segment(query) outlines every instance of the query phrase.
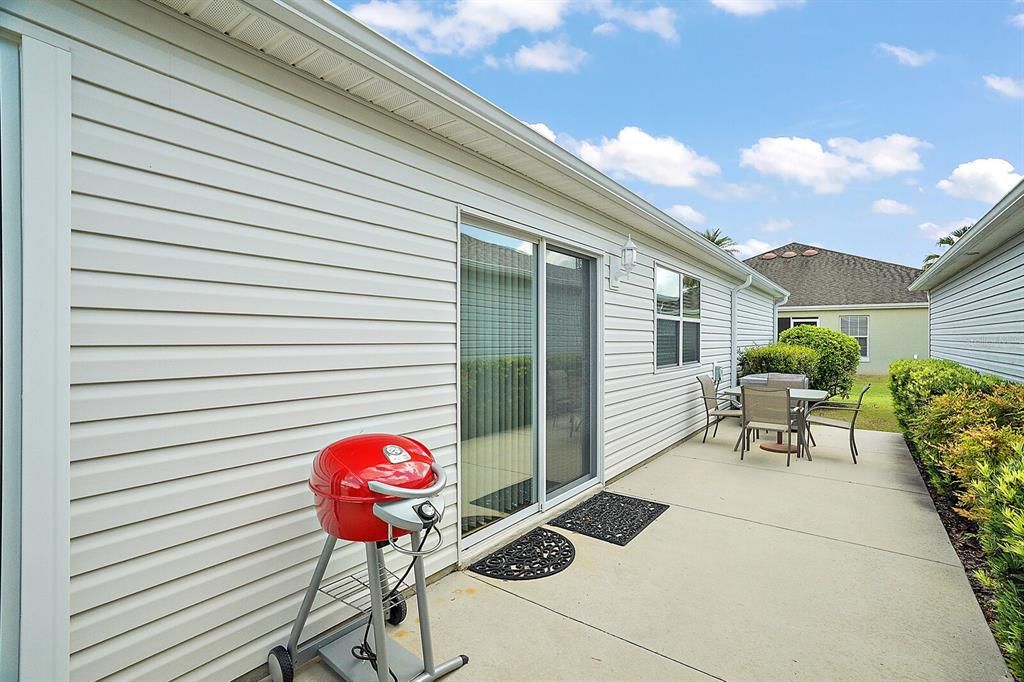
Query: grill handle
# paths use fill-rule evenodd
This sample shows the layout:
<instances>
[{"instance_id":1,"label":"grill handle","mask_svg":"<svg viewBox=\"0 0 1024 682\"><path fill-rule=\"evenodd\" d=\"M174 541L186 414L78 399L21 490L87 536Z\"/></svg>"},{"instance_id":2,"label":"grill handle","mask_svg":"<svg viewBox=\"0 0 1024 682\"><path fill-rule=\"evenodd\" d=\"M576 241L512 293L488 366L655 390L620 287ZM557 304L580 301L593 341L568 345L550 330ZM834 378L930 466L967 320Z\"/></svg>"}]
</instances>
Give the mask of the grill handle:
<instances>
[{"instance_id":1,"label":"grill handle","mask_svg":"<svg viewBox=\"0 0 1024 682\"><path fill-rule=\"evenodd\" d=\"M436 461L431 461L431 469L435 476L435 482L430 487L414 489L394 486L377 481L369 481L368 486L370 491L383 495L408 499L432 497L442 491L446 484L447 478L445 471Z\"/></svg>"}]
</instances>

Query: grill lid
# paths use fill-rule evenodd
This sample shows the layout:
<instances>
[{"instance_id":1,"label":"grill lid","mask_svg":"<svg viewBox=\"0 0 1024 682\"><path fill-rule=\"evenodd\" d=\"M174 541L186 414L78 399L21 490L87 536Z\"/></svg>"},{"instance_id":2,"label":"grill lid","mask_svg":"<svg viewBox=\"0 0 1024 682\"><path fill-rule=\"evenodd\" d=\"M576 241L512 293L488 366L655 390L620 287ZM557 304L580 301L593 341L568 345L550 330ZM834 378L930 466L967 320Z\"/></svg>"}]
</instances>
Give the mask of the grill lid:
<instances>
[{"instance_id":1,"label":"grill lid","mask_svg":"<svg viewBox=\"0 0 1024 682\"><path fill-rule=\"evenodd\" d=\"M435 480L431 469L432 455L424 445L408 437L385 434L362 434L340 440L323 448L314 461L309 486L315 495L332 500L360 502L377 502L396 498L372 492L367 486L372 480L398 487L419 489L430 486Z\"/></svg>"}]
</instances>

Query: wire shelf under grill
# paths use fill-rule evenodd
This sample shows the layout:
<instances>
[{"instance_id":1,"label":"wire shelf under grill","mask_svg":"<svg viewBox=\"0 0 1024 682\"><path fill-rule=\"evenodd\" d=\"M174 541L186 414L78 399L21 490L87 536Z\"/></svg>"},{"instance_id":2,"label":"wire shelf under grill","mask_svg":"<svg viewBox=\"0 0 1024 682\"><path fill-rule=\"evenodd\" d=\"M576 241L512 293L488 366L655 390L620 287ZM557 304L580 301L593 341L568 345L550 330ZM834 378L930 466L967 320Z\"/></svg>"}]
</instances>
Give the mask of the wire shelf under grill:
<instances>
[{"instance_id":1,"label":"wire shelf under grill","mask_svg":"<svg viewBox=\"0 0 1024 682\"><path fill-rule=\"evenodd\" d=\"M370 583L368 569L363 569L322 584L318 590L324 594L362 613L367 613L371 611ZM411 587L408 582L402 582L395 591L395 587L399 580L397 575L382 565L381 570L384 598L394 590L393 597L385 600L383 606L385 613L397 602L401 600L403 595L411 591Z\"/></svg>"}]
</instances>

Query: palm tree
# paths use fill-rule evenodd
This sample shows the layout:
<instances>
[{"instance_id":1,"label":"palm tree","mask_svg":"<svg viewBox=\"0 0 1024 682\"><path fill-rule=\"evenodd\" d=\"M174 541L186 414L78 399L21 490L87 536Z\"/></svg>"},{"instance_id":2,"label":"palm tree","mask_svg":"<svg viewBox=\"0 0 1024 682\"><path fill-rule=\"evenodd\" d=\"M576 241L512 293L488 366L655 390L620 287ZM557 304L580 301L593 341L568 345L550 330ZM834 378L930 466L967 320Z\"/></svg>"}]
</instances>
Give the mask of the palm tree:
<instances>
[{"instance_id":1,"label":"palm tree","mask_svg":"<svg viewBox=\"0 0 1024 682\"><path fill-rule=\"evenodd\" d=\"M699 233L700 235L713 244L731 253L737 249L737 243L730 237L722 233L720 228L708 228Z\"/></svg>"},{"instance_id":2,"label":"palm tree","mask_svg":"<svg viewBox=\"0 0 1024 682\"><path fill-rule=\"evenodd\" d=\"M968 232L972 225L968 224L956 229L949 234L937 240L937 245L943 248L949 247L953 245ZM932 265L941 257L942 253L933 253L926 256L921 269L927 270Z\"/></svg>"}]
</instances>

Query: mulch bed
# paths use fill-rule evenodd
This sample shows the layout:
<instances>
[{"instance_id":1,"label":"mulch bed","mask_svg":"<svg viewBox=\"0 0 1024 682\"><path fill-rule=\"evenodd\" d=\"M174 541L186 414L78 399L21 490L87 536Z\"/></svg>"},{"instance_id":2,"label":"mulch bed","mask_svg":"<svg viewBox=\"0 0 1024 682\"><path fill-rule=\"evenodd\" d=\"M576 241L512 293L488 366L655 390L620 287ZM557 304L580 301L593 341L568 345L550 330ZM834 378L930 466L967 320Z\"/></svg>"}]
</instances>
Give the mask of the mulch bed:
<instances>
[{"instance_id":1,"label":"mulch bed","mask_svg":"<svg viewBox=\"0 0 1024 682\"><path fill-rule=\"evenodd\" d=\"M950 541L964 566L967 577L990 628L994 618L991 591L984 587L976 577L975 572L986 567L986 560L977 535L977 527L975 523L959 514L955 510L955 501L936 490L911 443L906 441L915 463L932 499L939 516L943 523Z\"/></svg>"}]
</instances>

